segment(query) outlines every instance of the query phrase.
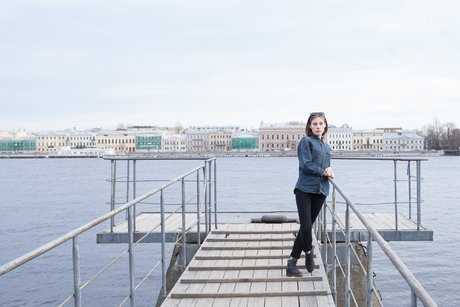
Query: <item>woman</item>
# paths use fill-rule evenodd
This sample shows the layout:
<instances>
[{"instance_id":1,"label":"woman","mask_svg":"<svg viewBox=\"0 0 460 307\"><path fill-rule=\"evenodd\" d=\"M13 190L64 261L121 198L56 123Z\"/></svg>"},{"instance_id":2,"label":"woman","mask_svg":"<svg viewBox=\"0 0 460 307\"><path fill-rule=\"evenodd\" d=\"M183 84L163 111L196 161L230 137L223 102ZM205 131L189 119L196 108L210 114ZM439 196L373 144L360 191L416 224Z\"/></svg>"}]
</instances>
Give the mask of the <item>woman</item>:
<instances>
[{"instance_id":1,"label":"woman","mask_svg":"<svg viewBox=\"0 0 460 307\"><path fill-rule=\"evenodd\" d=\"M305 262L308 272L312 272L314 268L314 264L312 248L312 225L316 219L329 192L329 185L328 178L334 178L334 174L330 166L330 148L323 140L328 130L327 121L323 112L319 112L310 113L306 127L306 135L301 140L298 146L299 172L299 176L294 190L298 211L300 223L300 228L294 243L291 254L292 259L288 260L286 271L286 276L302 276L301 272L297 267L297 261L300 257L302 251L306 253L306 258Z\"/></svg>"}]
</instances>

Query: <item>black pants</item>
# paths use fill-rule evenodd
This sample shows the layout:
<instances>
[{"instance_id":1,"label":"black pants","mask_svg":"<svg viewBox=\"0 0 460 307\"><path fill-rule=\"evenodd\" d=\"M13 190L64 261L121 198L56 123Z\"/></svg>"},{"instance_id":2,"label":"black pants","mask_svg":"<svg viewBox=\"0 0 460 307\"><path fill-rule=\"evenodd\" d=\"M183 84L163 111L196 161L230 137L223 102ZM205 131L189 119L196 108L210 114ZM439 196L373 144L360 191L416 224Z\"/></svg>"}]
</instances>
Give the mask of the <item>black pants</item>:
<instances>
[{"instance_id":1,"label":"black pants","mask_svg":"<svg viewBox=\"0 0 460 307\"><path fill-rule=\"evenodd\" d=\"M295 189L296 200L298 211L300 223L300 228L295 240L291 254L291 257L299 259L302 251L306 252L312 250L312 225L316 219L320 211L325 200L326 196L320 194L316 194L306 193L298 189Z\"/></svg>"}]
</instances>

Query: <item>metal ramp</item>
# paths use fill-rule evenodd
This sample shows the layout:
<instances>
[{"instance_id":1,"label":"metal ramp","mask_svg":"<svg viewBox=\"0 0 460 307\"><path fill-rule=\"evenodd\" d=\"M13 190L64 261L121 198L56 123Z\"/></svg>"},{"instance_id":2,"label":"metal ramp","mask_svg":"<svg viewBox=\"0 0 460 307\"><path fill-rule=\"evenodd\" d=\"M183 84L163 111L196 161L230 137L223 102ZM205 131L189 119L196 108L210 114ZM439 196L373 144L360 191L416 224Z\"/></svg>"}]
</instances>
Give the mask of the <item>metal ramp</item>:
<instances>
[{"instance_id":1,"label":"metal ramp","mask_svg":"<svg viewBox=\"0 0 460 307\"><path fill-rule=\"evenodd\" d=\"M303 265L298 266L304 272L304 277L286 277L285 269L299 225L295 223L273 224L248 224L219 224L218 229L211 231L191 262L161 306L304 306L335 306L323 264L316 247L315 252L315 258L316 268L312 273L308 273ZM304 261L300 258L299 265Z\"/></svg>"}]
</instances>

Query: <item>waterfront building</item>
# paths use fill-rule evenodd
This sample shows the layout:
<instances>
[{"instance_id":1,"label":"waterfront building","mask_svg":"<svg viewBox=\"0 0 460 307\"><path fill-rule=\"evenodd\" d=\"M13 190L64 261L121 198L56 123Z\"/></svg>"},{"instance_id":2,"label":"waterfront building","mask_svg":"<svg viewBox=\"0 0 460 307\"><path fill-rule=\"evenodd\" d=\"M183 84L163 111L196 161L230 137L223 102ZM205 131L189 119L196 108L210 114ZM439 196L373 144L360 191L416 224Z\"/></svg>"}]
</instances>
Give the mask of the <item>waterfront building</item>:
<instances>
[{"instance_id":1,"label":"waterfront building","mask_svg":"<svg viewBox=\"0 0 460 307\"><path fill-rule=\"evenodd\" d=\"M36 138L34 137L27 137L23 138L4 138L0 139L0 153L19 153L36 152Z\"/></svg>"},{"instance_id":2,"label":"waterfront building","mask_svg":"<svg viewBox=\"0 0 460 307\"><path fill-rule=\"evenodd\" d=\"M36 151L43 153L55 153L63 147L67 147L66 140L66 136L64 132L44 132L38 134L36 140Z\"/></svg>"},{"instance_id":3,"label":"waterfront building","mask_svg":"<svg viewBox=\"0 0 460 307\"><path fill-rule=\"evenodd\" d=\"M117 153L124 153L135 152L136 146L136 137L135 133L124 130L117 130L112 132L101 132L96 135L96 147L104 149L113 149Z\"/></svg>"},{"instance_id":4,"label":"waterfront building","mask_svg":"<svg viewBox=\"0 0 460 307\"><path fill-rule=\"evenodd\" d=\"M232 148L232 137L235 131L236 130L224 129L218 129L216 130L210 130L208 134L209 139L208 140L209 146L211 151L223 152L224 151L230 151Z\"/></svg>"},{"instance_id":5,"label":"waterfront building","mask_svg":"<svg viewBox=\"0 0 460 307\"><path fill-rule=\"evenodd\" d=\"M73 130L66 130L66 146L70 147L72 149L95 148L96 146L96 132L88 131L78 131L75 129L71 129Z\"/></svg>"},{"instance_id":6,"label":"waterfront building","mask_svg":"<svg viewBox=\"0 0 460 307\"><path fill-rule=\"evenodd\" d=\"M345 124L340 127L336 127L333 125L329 125L328 130L327 136L328 140L327 141L330 146L331 150L353 150L353 133L352 128Z\"/></svg>"},{"instance_id":7,"label":"waterfront building","mask_svg":"<svg viewBox=\"0 0 460 307\"><path fill-rule=\"evenodd\" d=\"M156 152L162 150L162 137L160 134L143 132L144 133L137 133L136 136L136 152Z\"/></svg>"},{"instance_id":8,"label":"waterfront building","mask_svg":"<svg viewBox=\"0 0 460 307\"><path fill-rule=\"evenodd\" d=\"M352 140L353 138L353 150L358 150L358 151L362 150L367 151L380 151L384 150L384 145L383 138L384 132L381 130L354 130Z\"/></svg>"},{"instance_id":9,"label":"waterfront building","mask_svg":"<svg viewBox=\"0 0 460 307\"><path fill-rule=\"evenodd\" d=\"M208 130L204 129L187 129L186 134L186 150L190 152L204 152L209 151L209 149L208 144L209 146Z\"/></svg>"},{"instance_id":10,"label":"waterfront building","mask_svg":"<svg viewBox=\"0 0 460 307\"><path fill-rule=\"evenodd\" d=\"M401 130L393 133L384 133L384 150L397 152L402 151L418 151L423 150L424 144L424 137L417 135L415 131Z\"/></svg>"},{"instance_id":11,"label":"waterfront building","mask_svg":"<svg viewBox=\"0 0 460 307\"><path fill-rule=\"evenodd\" d=\"M161 147L162 151L169 152L185 152L187 149L187 142L186 135L184 134L167 134L165 135L164 135L162 140Z\"/></svg>"},{"instance_id":12,"label":"waterfront building","mask_svg":"<svg viewBox=\"0 0 460 307\"><path fill-rule=\"evenodd\" d=\"M265 123L261 122L259 132L259 149L262 151L289 150L295 151L300 140L305 134L305 130L306 124L302 122L275 123Z\"/></svg>"},{"instance_id":13,"label":"waterfront building","mask_svg":"<svg viewBox=\"0 0 460 307\"><path fill-rule=\"evenodd\" d=\"M259 133L241 132L234 135L233 134L232 141L232 150L241 151L247 151L245 150L252 151L259 150Z\"/></svg>"}]
</instances>

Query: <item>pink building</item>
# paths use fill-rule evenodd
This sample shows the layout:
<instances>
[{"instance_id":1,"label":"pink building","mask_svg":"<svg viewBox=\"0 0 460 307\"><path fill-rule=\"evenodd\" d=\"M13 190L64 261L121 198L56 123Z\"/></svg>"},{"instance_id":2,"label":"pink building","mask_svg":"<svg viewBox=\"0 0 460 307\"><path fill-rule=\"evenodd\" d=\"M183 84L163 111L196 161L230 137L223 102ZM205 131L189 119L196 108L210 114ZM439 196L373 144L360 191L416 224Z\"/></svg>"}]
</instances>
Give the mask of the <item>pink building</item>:
<instances>
[{"instance_id":1,"label":"pink building","mask_svg":"<svg viewBox=\"0 0 460 307\"><path fill-rule=\"evenodd\" d=\"M261 122L260 126L259 135L259 149L262 151L289 150L295 151L300 140L305 134L305 130L306 124L302 122L291 122L283 124L277 123L265 123Z\"/></svg>"}]
</instances>

